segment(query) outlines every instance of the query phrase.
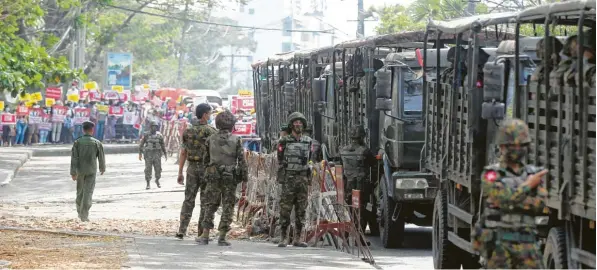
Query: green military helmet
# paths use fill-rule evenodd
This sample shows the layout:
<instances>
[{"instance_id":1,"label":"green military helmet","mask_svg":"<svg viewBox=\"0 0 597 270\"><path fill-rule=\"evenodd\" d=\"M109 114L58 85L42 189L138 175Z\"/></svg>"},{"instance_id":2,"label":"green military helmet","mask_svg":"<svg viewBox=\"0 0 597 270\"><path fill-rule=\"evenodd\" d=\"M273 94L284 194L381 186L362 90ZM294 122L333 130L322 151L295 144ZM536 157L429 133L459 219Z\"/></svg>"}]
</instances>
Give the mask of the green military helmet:
<instances>
[{"instance_id":1,"label":"green military helmet","mask_svg":"<svg viewBox=\"0 0 597 270\"><path fill-rule=\"evenodd\" d=\"M220 113L216 116L215 120L216 124L216 128L226 130L232 130L236 122L235 116L229 111L227 110L225 111Z\"/></svg>"},{"instance_id":2,"label":"green military helmet","mask_svg":"<svg viewBox=\"0 0 597 270\"><path fill-rule=\"evenodd\" d=\"M350 138L355 139L360 139L365 137L366 136L366 132L364 126L362 125L357 125L353 127L350 132Z\"/></svg>"},{"instance_id":3,"label":"green military helmet","mask_svg":"<svg viewBox=\"0 0 597 270\"><path fill-rule=\"evenodd\" d=\"M288 127L292 127L294 121L299 120L301 120L303 123L303 127L306 127L307 125L307 121L305 117L302 113L298 112L292 112L288 117Z\"/></svg>"},{"instance_id":4,"label":"green military helmet","mask_svg":"<svg viewBox=\"0 0 597 270\"><path fill-rule=\"evenodd\" d=\"M545 45L546 43L551 46L551 53L557 55L562 51L563 47L563 45L557 38L549 36L542 39L537 42L536 49L536 53L538 58L540 59L544 59L545 57L543 56Z\"/></svg>"},{"instance_id":5,"label":"green military helmet","mask_svg":"<svg viewBox=\"0 0 597 270\"><path fill-rule=\"evenodd\" d=\"M505 120L501 123L498 131L496 140L496 144L501 145L505 145L526 144L531 143L530 133L528 127L526 123L519 119L511 118Z\"/></svg>"},{"instance_id":6,"label":"green military helmet","mask_svg":"<svg viewBox=\"0 0 597 270\"><path fill-rule=\"evenodd\" d=\"M158 121L151 121L150 127L151 126L159 126L157 122Z\"/></svg>"}]
</instances>

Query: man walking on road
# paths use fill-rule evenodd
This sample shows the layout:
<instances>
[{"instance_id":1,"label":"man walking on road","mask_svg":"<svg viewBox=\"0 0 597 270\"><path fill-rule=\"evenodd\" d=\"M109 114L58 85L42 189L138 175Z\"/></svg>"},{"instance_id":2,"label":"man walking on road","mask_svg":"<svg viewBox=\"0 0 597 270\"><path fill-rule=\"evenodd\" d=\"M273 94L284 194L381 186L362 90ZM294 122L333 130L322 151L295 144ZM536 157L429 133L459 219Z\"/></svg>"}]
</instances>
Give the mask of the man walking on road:
<instances>
[{"instance_id":1,"label":"man walking on road","mask_svg":"<svg viewBox=\"0 0 597 270\"><path fill-rule=\"evenodd\" d=\"M77 187L76 202L78 215L81 221L88 221L89 210L92 204L92 197L95 186L96 176L98 168L98 160L100 174L103 175L105 171L105 157L102 143L93 137L94 131L94 126L93 122L87 121L82 124L84 135L75 141L72 148L71 157L71 166L70 173L73 181L77 181Z\"/></svg>"},{"instance_id":2,"label":"man walking on road","mask_svg":"<svg viewBox=\"0 0 597 270\"><path fill-rule=\"evenodd\" d=\"M198 122L192 121L193 125L185 130L182 139L182 149L179 157L180 161L179 166L178 184L184 185L184 180L183 171L186 159L189 163L187 170L187 178L185 190L185 198L181 209L180 220L180 226L175 238L182 239L185 235L195 206L195 202L198 191L200 190L200 213L198 225L198 237L202 233L201 222L205 215L204 194L206 183L203 178L204 178L205 167L203 163L203 156L206 151L206 141L209 136L216 133L215 129L207 124L211 114L211 106L205 102L197 106L195 112Z\"/></svg>"},{"instance_id":3,"label":"man walking on road","mask_svg":"<svg viewBox=\"0 0 597 270\"><path fill-rule=\"evenodd\" d=\"M158 124L154 120L151 124L150 131L144 135L140 143L139 152L139 160L141 161L144 154L145 162L145 179L147 184L146 189L150 189L150 183L152 175L152 167L155 172L155 181L158 188L161 188L159 180L161 177L162 168L161 164L161 160L162 152L167 162L167 155L165 147L164 139L161 133L158 132Z\"/></svg>"}]
</instances>

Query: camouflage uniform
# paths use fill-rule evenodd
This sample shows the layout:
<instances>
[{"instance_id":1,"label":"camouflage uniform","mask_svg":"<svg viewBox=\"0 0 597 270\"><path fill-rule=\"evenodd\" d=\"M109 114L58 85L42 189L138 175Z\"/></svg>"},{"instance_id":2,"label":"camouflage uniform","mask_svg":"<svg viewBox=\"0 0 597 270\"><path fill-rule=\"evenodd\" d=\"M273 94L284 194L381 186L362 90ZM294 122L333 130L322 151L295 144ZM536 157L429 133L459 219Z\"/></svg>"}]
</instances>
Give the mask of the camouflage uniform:
<instances>
[{"instance_id":1,"label":"camouflage uniform","mask_svg":"<svg viewBox=\"0 0 597 270\"><path fill-rule=\"evenodd\" d=\"M184 131L182 139L182 147L186 150L187 154L188 167L186 172L187 176L185 187L185 198L181 209L179 230L177 235L181 236L185 235L194 210L197 193L200 192L200 214L198 224L198 234L202 233L201 223L205 215L206 208L204 199L205 193L206 181L204 180L205 166L203 162L203 155L207 152L206 142L208 137L217 132L214 128L207 124L202 124L197 121L192 121L192 126Z\"/></svg>"},{"instance_id":2,"label":"camouflage uniform","mask_svg":"<svg viewBox=\"0 0 597 270\"><path fill-rule=\"evenodd\" d=\"M218 208L221 202L223 208L220 223L218 227L219 233L218 245L229 247L230 243L226 241L226 235L230 228L232 221L236 199L235 195L238 184L248 180L248 170L244 155L244 151L240 137L231 134L231 131L235 124L235 118L228 110L217 115L216 120L216 125L219 130L217 134L212 135L207 139L206 150L203 162L207 164L205 176L207 180L207 185L204 198L206 207L205 218L202 220L203 234L198 243L204 244L208 244L209 230L213 228L214 215Z\"/></svg>"},{"instance_id":3,"label":"camouflage uniform","mask_svg":"<svg viewBox=\"0 0 597 270\"><path fill-rule=\"evenodd\" d=\"M97 171L99 162L99 171L103 173L106 169L104 152L102 143L90 135L86 134L78 138L73 145L71 155L71 163L70 172L71 176L76 176L77 185L76 202L77 210L79 218L83 221L88 221L89 210L92 205L92 196L94 191Z\"/></svg>"},{"instance_id":4,"label":"camouflage uniform","mask_svg":"<svg viewBox=\"0 0 597 270\"><path fill-rule=\"evenodd\" d=\"M140 143L139 152L141 156L141 153L144 157L145 163L145 178L147 185L146 189L150 189L150 183L152 175L152 166L155 170L156 186L160 187L159 179L161 178L162 167L161 166L161 158L162 154L166 155L165 143L162 134L157 131L158 124L152 121L151 126L152 131L145 133Z\"/></svg>"},{"instance_id":5,"label":"camouflage uniform","mask_svg":"<svg viewBox=\"0 0 597 270\"><path fill-rule=\"evenodd\" d=\"M544 82L545 72L545 68L548 64L551 70L553 71L560 61L559 53L563 47L562 43L556 38L552 37L546 37L538 41L536 47L537 58L542 60L540 65L535 70L531 77L531 81L537 81ZM552 55L549 57L544 57L543 54L545 50L545 43L550 44L551 48ZM548 39L546 43L546 38Z\"/></svg>"},{"instance_id":6,"label":"camouflage uniform","mask_svg":"<svg viewBox=\"0 0 597 270\"><path fill-rule=\"evenodd\" d=\"M523 164L530 138L528 128L524 122L518 119L508 119L502 122L497 137L497 145L520 145L518 149L510 148L502 153L500 163L492 165L486 167L482 174L483 212L476 224L471 237L473 241L473 249L479 253L485 259L487 268L494 269L539 269L543 268L540 251L537 242L535 216L548 212L544 200L547 194L546 190L540 186L533 188L523 184L529 176L539 171L536 167ZM522 165L516 174L510 164L514 161Z\"/></svg>"},{"instance_id":7,"label":"camouflage uniform","mask_svg":"<svg viewBox=\"0 0 597 270\"><path fill-rule=\"evenodd\" d=\"M562 54L568 58L560 62L556 68L550 73L550 86L563 86L567 84L575 85L574 78L575 77L569 78L567 74L572 70L575 70L576 66L577 56L576 52L577 48L577 37L578 36L574 35L569 37L564 45L562 50Z\"/></svg>"},{"instance_id":8,"label":"camouflage uniform","mask_svg":"<svg viewBox=\"0 0 597 270\"><path fill-rule=\"evenodd\" d=\"M279 246L284 248L286 245L287 230L290 223L290 217L293 207L295 208L295 228L299 235L302 230L305 217L305 213L308 202L308 189L311 178L309 162L311 153L312 141L310 137L299 134L298 138L291 134L280 139L278 146L278 156L279 170L283 170L284 178L281 184L280 211L281 240ZM302 113L295 112L289 115L289 127L292 128L293 121L300 120L303 122L303 127L306 127L306 119ZM295 237L294 245L304 247L306 244L298 242L299 237Z\"/></svg>"}]
</instances>

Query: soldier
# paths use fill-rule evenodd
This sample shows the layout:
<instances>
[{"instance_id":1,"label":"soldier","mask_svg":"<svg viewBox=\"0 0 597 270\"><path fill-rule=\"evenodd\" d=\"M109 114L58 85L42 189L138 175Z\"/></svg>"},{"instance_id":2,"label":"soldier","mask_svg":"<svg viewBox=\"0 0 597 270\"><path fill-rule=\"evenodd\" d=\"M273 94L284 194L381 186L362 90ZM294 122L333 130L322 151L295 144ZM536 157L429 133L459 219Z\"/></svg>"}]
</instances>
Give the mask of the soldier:
<instances>
[{"instance_id":1,"label":"soldier","mask_svg":"<svg viewBox=\"0 0 597 270\"><path fill-rule=\"evenodd\" d=\"M102 143L96 139L92 137L94 133L94 126L93 122L87 121L82 124L84 135L76 140L73 145L71 155L71 164L70 173L73 181L77 182L76 204L77 208L78 216L84 222L88 221L89 211L92 204L92 197L95 185L96 176L99 162L99 171L102 176L105 171L105 158Z\"/></svg>"},{"instance_id":2,"label":"soldier","mask_svg":"<svg viewBox=\"0 0 597 270\"><path fill-rule=\"evenodd\" d=\"M343 166L343 173L345 180L345 198L348 205L352 205L352 190L361 190L360 204L363 206L369 202L369 196L371 188L370 174L370 170L376 166L377 162L373 154L365 144L363 139L366 135L365 128L361 125L357 125L351 129L351 143L341 149L340 153ZM361 211L361 225L362 229L366 228L367 222L365 218L365 213Z\"/></svg>"},{"instance_id":3,"label":"soldier","mask_svg":"<svg viewBox=\"0 0 597 270\"><path fill-rule=\"evenodd\" d=\"M303 128L307 125L305 116L299 112L294 112L289 115L288 126L292 133L281 138L278 144L278 158L279 170L283 170L284 179L281 184L280 209L281 240L277 247L286 247L287 231L290 221L290 217L293 206L295 209L295 228L298 235L294 239L293 245L299 247L307 247L307 244L299 241L303 226L308 199L308 189L311 179L311 170L308 162L311 154L312 139L310 137L303 135Z\"/></svg>"},{"instance_id":4,"label":"soldier","mask_svg":"<svg viewBox=\"0 0 597 270\"><path fill-rule=\"evenodd\" d=\"M463 79L466 75L467 70L466 69L464 60L467 56L467 50L460 46L456 47L451 47L448 51L447 56L447 60L452 64L442 72L441 77L442 83L452 83L455 75L455 71L458 63L460 63L460 72L459 76L460 80L456 83L460 84L456 86L463 86ZM460 50L460 54L459 56L460 58L457 62L455 59L457 50Z\"/></svg>"},{"instance_id":5,"label":"soldier","mask_svg":"<svg viewBox=\"0 0 597 270\"><path fill-rule=\"evenodd\" d=\"M184 185L184 180L183 171L186 159L189 163L187 170L187 178L185 190L185 198L181 209L179 230L175 237L182 240L186 232L194 210L197 194L200 190L200 214L198 224L198 238L202 232L201 224L206 209L204 197L206 184L204 177L205 168L202 157L207 150L206 145L206 139L217 131L206 123L210 117L212 108L208 103L200 103L195 110L195 114L198 119L192 122L192 126L186 129L183 134L182 141L182 147L179 158L180 160L178 178L178 184Z\"/></svg>"},{"instance_id":6,"label":"soldier","mask_svg":"<svg viewBox=\"0 0 597 270\"><path fill-rule=\"evenodd\" d=\"M554 37L547 37L538 41L536 46L536 50L537 58L542 60L541 63L537 68L531 77L531 81L539 81L544 82L545 73L545 67L549 64L550 70L554 70L554 69L559 63L561 59L559 54L563 47L562 43L558 39ZM552 53L550 57L543 57L543 53L545 52L545 45L547 42L551 47L551 53Z\"/></svg>"},{"instance_id":7,"label":"soldier","mask_svg":"<svg viewBox=\"0 0 597 270\"><path fill-rule=\"evenodd\" d=\"M204 245L208 244L209 236L209 232L214 226L213 222L215 213L221 203L223 208L220 223L218 227L219 234L218 241L218 246L231 246L230 242L226 241L226 235L230 228L232 221L236 199L235 195L238 184L242 182L247 182L248 178L248 169L244 154L241 138L231 134L231 132L236 122L234 115L228 110L217 115L215 120L218 133L210 136L207 141L207 150L204 156L204 163L207 164L205 176L207 180L206 194L202 201L206 200L205 206L208 208L205 213L205 217L202 221L203 233L198 242Z\"/></svg>"},{"instance_id":8,"label":"soldier","mask_svg":"<svg viewBox=\"0 0 597 270\"><path fill-rule=\"evenodd\" d=\"M473 249L480 253L489 269L543 269L540 252L537 246L535 216L548 212L544 202L547 192L544 188L539 186L541 179L548 171L539 169L533 166L524 164L531 141L527 125L520 119L507 119L501 123L495 142L500 146L501 157L499 163L486 167L482 174L482 189L484 209L478 220L471 236L473 240Z\"/></svg>"},{"instance_id":9,"label":"soldier","mask_svg":"<svg viewBox=\"0 0 597 270\"><path fill-rule=\"evenodd\" d=\"M158 130L158 123L152 120L150 128L150 132L145 133L140 143L139 152L139 161L141 161L144 154L145 162L145 179L147 184L146 189L150 189L150 183L152 175L152 166L155 171L156 184L158 188L161 188L159 181L161 177L161 173L162 169L161 164L161 158L162 152L167 162L167 155L165 147L164 139L162 135Z\"/></svg>"}]
</instances>

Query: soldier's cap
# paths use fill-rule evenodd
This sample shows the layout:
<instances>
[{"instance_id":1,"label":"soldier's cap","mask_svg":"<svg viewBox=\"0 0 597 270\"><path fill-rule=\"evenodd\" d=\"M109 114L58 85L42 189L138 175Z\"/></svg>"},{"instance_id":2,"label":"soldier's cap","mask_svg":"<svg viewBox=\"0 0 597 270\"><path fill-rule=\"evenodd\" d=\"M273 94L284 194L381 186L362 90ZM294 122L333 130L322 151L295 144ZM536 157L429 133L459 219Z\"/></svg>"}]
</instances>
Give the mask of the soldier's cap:
<instances>
[{"instance_id":1,"label":"soldier's cap","mask_svg":"<svg viewBox=\"0 0 597 270\"><path fill-rule=\"evenodd\" d=\"M152 121L151 124L151 126L158 126L158 123L156 121Z\"/></svg>"},{"instance_id":2,"label":"soldier's cap","mask_svg":"<svg viewBox=\"0 0 597 270\"><path fill-rule=\"evenodd\" d=\"M86 121L82 123L82 127L84 130L88 130L94 127L96 125L92 122L90 121Z\"/></svg>"}]
</instances>

